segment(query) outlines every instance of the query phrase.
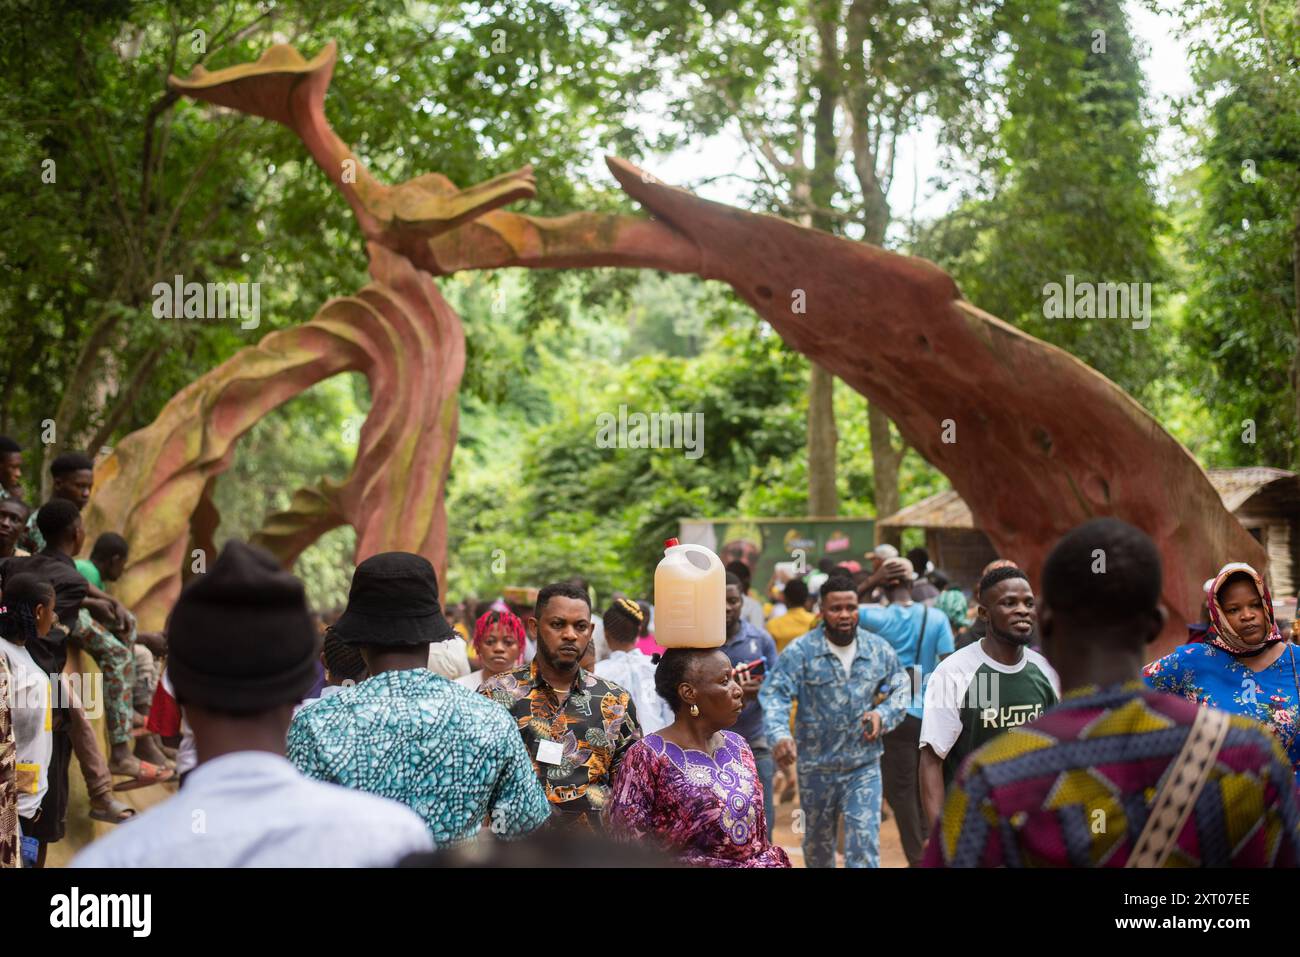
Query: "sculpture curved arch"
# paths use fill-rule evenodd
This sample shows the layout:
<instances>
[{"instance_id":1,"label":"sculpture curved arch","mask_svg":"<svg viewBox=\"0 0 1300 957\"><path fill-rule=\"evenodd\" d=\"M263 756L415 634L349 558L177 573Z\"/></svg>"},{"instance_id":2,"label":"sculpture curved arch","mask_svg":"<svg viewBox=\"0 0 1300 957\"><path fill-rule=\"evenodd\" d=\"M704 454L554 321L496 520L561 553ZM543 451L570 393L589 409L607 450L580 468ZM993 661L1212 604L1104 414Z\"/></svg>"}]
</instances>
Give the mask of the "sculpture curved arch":
<instances>
[{"instance_id":1,"label":"sculpture curved arch","mask_svg":"<svg viewBox=\"0 0 1300 957\"><path fill-rule=\"evenodd\" d=\"M180 588L183 570L189 567L190 522L209 482L229 467L237 440L268 412L326 378L347 371L362 371L370 383L372 402L349 477L341 485L327 482L297 493L289 511L278 516L256 538L288 564L323 532L346 523L358 529L358 549L371 553L395 548L432 555L445 554L446 520L443 493L455 439L458 412L455 400L466 355L461 325L430 279L381 246L370 249L373 281L354 296L331 300L307 323L271 333L229 359L173 397L151 425L126 437L97 469L95 493L86 513L90 530L117 529L133 544L129 563L118 585L118 595L133 609L146 631L161 628Z\"/></svg>"},{"instance_id":2,"label":"sculpture curved arch","mask_svg":"<svg viewBox=\"0 0 1300 957\"><path fill-rule=\"evenodd\" d=\"M444 570L446 538L442 496L456 432L456 393L464 363L463 332L431 278L467 269L621 266L689 273L729 283L787 342L887 411L909 443L947 476L1001 554L1016 560L1035 579L1051 543L1083 519L1112 514L1147 529L1166 561L1164 599L1171 613L1162 648L1186 636L1182 625L1199 610L1199 586L1212 568L1231 558L1266 567L1267 555L1223 505L1198 462L1127 393L1068 353L1034 338L964 301L952 278L932 263L707 200L661 183L621 159L606 160L619 183L652 217L582 213L552 218L516 215L500 207L536 191L529 168L462 190L433 173L390 187L377 182L327 123L323 103L338 51L332 42L310 62L288 46L273 47L255 63L168 82L186 95L283 123L294 131L349 203L366 238L375 282L355 300L333 300L310 324L271 334L209 374L258 363L268 342L310 343L332 333L318 322L338 302L357 301L370 310L400 299L417 313L426 306L435 320L424 339L413 326L401 342L421 357L393 394L414 400L401 436L390 435L392 407L377 396L352 475L337 494L339 514L358 527L357 559L392 547L421 552ZM179 587L186 529L207 477L229 452L230 442L203 449L210 436L198 382L172 400L154 425L128 436L98 470L90 526L121 529L134 543L121 593L156 628ZM266 538L287 557L328 517L332 492L328 488L301 491L302 501ZM277 395L291 371L271 368L264 379ZM361 459L367 455L384 477L370 479ZM309 361L345 362L328 350ZM790 308L799 291L807 312ZM164 520L150 528L151 512Z\"/></svg>"}]
</instances>

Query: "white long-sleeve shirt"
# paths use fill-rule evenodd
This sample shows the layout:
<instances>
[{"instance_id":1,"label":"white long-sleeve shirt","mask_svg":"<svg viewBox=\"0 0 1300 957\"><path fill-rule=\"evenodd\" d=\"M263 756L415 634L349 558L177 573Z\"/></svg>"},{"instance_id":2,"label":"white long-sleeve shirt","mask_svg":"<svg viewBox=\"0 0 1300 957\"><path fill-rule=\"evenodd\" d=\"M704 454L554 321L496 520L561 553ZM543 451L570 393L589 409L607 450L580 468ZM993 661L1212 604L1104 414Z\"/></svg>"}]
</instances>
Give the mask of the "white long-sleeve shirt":
<instances>
[{"instance_id":1,"label":"white long-sleeve shirt","mask_svg":"<svg viewBox=\"0 0 1300 957\"><path fill-rule=\"evenodd\" d=\"M197 765L176 795L118 826L112 833L90 844L72 860L73 867L390 867L408 854L433 849L433 838L421 818L404 805L380 797L307 778L282 756L258 751L230 753Z\"/></svg>"}]
</instances>

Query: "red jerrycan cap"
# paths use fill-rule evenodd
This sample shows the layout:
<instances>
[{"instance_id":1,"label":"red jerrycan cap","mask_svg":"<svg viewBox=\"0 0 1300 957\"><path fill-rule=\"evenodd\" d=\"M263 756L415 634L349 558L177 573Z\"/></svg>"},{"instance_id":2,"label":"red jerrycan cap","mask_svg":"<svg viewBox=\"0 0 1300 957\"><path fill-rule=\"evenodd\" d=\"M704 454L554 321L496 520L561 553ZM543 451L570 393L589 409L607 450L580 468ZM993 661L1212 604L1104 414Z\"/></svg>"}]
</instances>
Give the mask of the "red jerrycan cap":
<instances>
[{"instance_id":1,"label":"red jerrycan cap","mask_svg":"<svg viewBox=\"0 0 1300 957\"><path fill-rule=\"evenodd\" d=\"M675 538L670 538L664 541L664 548L670 548L679 545L680 543L679 539Z\"/></svg>"}]
</instances>

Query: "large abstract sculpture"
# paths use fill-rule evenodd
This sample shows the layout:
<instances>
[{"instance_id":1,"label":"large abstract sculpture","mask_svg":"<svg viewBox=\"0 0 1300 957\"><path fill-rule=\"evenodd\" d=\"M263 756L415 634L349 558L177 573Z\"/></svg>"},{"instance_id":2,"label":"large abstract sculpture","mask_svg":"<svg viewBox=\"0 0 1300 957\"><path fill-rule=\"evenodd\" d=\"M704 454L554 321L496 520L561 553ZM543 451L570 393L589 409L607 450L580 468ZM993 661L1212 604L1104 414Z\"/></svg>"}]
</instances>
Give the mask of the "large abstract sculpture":
<instances>
[{"instance_id":1,"label":"large abstract sculpture","mask_svg":"<svg viewBox=\"0 0 1300 957\"><path fill-rule=\"evenodd\" d=\"M333 43L309 63L287 45L274 47L255 63L169 82L191 96L279 122L293 129L348 201L367 240L374 282L354 297L333 300L305 325L270 334L176 396L153 425L124 439L98 470L90 525L124 530L134 547L120 590L147 627L159 627L179 588L188 544L212 534L204 491L229 462L234 443L262 414L328 375L357 368L369 377L374 402L352 474L344 484L298 491L290 511L274 517L259 538L288 563L319 534L346 521L358 529L357 559L391 547L419 551L445 569L446 527L442 496L456 434L456 393L464 365L463 331L430 278L468 269L621 266L685 272L729 283L791 345L834 373L889 414L906 439L949 478L1002 555L1016 559L1034 577L1054 540L1091 515L1116 515L1145 528L1158 542L1166 561L1165 599L1172 613L1166 646L1199 607L1198 585L1222 560L1267 561L1263 551L1226 510L1194 458L1124 391L1067 353L1033 338L963 301L953 279L928 262L705 200L658 182L622 160L607 160L618 181L654 218L580 213L552 219L515 215L499 207L535 192L528 168L461 191L434 173L392 187L378 183L328 125L323 104L337 54Z\"/></svg>"}]
</instances>

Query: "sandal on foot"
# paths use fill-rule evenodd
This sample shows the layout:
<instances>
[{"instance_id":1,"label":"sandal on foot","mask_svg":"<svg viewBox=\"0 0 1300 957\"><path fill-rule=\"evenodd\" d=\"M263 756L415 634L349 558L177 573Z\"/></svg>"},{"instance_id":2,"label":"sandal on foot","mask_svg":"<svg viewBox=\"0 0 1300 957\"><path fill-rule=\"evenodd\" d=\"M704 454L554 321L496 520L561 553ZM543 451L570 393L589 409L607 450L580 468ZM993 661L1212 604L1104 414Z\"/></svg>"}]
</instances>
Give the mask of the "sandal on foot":
<instances>
[{"instance_id":1,"label":"sandal on foot","mask_svg":"<svg viewBox=\"0 0 1300 957\"><path fill-rule=\"evenodd\" d=\"M167 768L162 768L152 763L141 760L139 774L121 783L114 785L113 790L117 792L122 792L169 782L175 778L175 771Z\"/></svg>"},{"instance_id":2,"label":"sandal on foot","mask_svg":"<svg viewBox=\"0 0 1300 957\"><path fill-rule=\"evenodd\" d=\"M110 798L108 808L92 808L89 816L93 820L115 825L123 822L135 816L137 812L135 808Z\"/></svg>"}]
</instances>

